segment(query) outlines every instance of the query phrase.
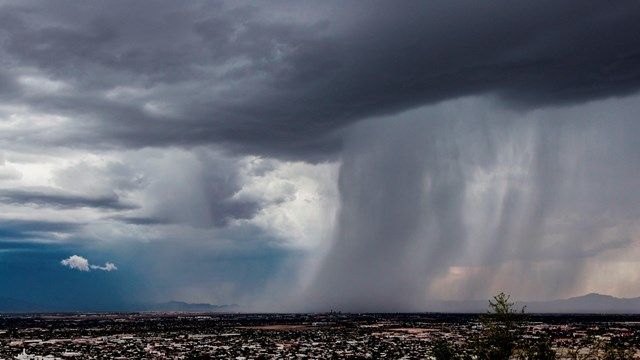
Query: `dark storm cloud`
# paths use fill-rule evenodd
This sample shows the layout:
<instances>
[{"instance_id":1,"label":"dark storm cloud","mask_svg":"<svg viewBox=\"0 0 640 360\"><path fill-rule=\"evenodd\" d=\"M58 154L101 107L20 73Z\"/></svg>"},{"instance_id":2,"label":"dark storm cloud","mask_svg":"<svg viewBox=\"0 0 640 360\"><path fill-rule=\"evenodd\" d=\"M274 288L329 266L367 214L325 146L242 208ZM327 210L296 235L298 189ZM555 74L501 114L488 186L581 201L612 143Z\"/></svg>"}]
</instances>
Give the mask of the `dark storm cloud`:
<instances>
[{"instance_id":1,"label":"dark storm cloud","mask_svg":"<svg viewBox=\"0 0 640 360\"><path fill-rule=\"evenodd\" d=\"M5 204L35 206L40 207L50 207L66 209L73 208L84 208L82 207L110 210L119 210L134 209L138 206L122 202L116 194L105 196L89 196L71 193L52 188L40 187L25 187L13 189L0 189L0 202Z\"/></svg>"},{"instance_id":2,"label":"dark storm cloud","mask_svg":"<svg viewBox=\"0 0 640 360\"><path fill-rule=\"evenodd\" d=\"M198 159L202 165L202 171L200 175L202 190L206 197L206 206L208 214L208 220L215 226L222 227L228 225L229 222L236 219L252 219L264 205L254 199L239 199L234 196L242 189L242 181L237 164L237 159L225 159L217 157L207 153L200 153Z\"/></svg>"},{"instance_id":3,"label":"dark storm cloud","mask_svg":"<svg viewBox=\"0 0 640 360\"><path fill-rule=\"evenodd\" d=\"M51 79L66 82L68 89L45 94L24 92L12 101L26 104L40 111L64 114L83 121L76 127L46 140L58 144L78 143L87 146L148 146L172 144L187 145L218 142L235 151L317 159L336 150L341 142L335 132L348 124L369 116L391 113L424 104L475 93L495 93L513 105L526 108L628 94L640 85L640 5L634 1L605 2L593 1L506 1L486 2L464 1L333 3L306 12L282 2L262 7L222 3L156 1L150 2L20 2L0 8L3 67L23 70L10 72L17 76L28 67ZM109 97L104 93L122 90L121 96ZM122 87L136 88L128 94ZM297 14L305 21L292 21ZM16 78L6 84L20 83Z\"/></svg>"},{"instance_id":4,"label":"dark storm cloud","mask_svg":"<svg viewBox=\"0 0 640 360\"><path fill-rule=\"evenodd\" d=\"M234 201L222 200L224 201L215 202L215 207L212 207L212 218L216 226L225 226L233 219L252 219L261 208L258 203L251 201Z\"/></svg>"},{"instance_id":5,"label":"dark storm cloud","mask_svg":"<svg viewBox=\"0 0 640 360\"><path fill-rule=\"evenodd\" d=\"M77 232L81 225L82 224L61 222L24 220L0 220L0 242L20 242L25 240L50 239L52 233L60 233L71 234Z\"/></svg>"},{"instance_id":6,"label":"dark storm cloud","mask_svg":"<svg viewBox=\"0 0 640 360\"><path fill-rule=\"evenodd\" d=\"M163 218L150 217L132 216L113 216L108 218L109 219L122 222L127 224L134 225L158 225L171 224L173 221Z\"/></svg>"},{"instance_id":7,"label":"dark storm cloud","mask_svg":"<svg viewBox=\"0 0 640 360\"><path fill-rule=\"evenodd\" d=\"M251 219L263 205L258 201L237 198L236 194L242 189L243 183L239 158L221 156L221 154L203 149L198 149L191 153L180 153L173 156L167 156L166 165L159 165L157 170L150 168L146 176L155 179L146 190L148 200L153 203L143 217L165 222L187 224L200 228L225 226L234 219Z\"/></svg>"},{"instance_id":8,"label":"dark storm cloud","mask_svg":"<svg viewBox=\"0 0 640 360\"><path fill-rule=\"evenodd\" d=\"M6 100L7 98L11 98L15 96L15 94L19 92L19 89L13 78L10 74L5 73L4 71L0 70L0 100Z\"/></svg>"}]
</instances>

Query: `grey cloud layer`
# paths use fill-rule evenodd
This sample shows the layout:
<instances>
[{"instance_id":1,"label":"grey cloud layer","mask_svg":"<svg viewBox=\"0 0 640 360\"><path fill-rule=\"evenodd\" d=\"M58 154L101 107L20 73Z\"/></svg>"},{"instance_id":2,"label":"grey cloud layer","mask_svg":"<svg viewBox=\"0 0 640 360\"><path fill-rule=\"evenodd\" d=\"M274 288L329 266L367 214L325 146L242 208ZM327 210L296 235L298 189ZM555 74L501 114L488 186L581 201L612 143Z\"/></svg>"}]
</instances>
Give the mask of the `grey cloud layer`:
<instances>
[{"instance_id":1,"label":"grey cloud layer","mask_svg":"<svg viewBox=\"0 0 640 360\"><path fill-rule=\"evenodd\" d=\"M390 113L422 104L475 93L496 93L516 106L529 107L626 94L636 90L640 82L640 37L640 4L634 1L606 2L591 1L539 2L502 1L486 3L467 1L406 2L401 5L383 3L330 3L312 15L287 9L286 2L260 7L225 3L125 2L57 2L11 2L0 9L3 63L3 99L44 112L67 115L79 120L74 127L39 140L59 144L79 143L85 146L110 146L189 145L213 142L226 143L230 150L318 160L335 151L341 142L335 132L347 124L369 116ZM25 90L25 79L18 76L43 76L63 83L51 93ZM302 15L307 24L293 19Z\"/></svg>"},{"instance_id":2,"label":"grey cloud layer","mask_svg":"<svg viewBox=\"0 0 640 360\"><path fill-rule=\"evenodd\" d=\"M88 207L109 210L120 210L135 209L137 206L120 201L119 197L115 194L108 196L93 197L75 193L71 193L52 188L44 188L40 187L32 188L26 187L15 189L0 189L0 202L15 205L44 206L62 208L67 208Z\"/></svg>"},{"instance_id":3,"label":"grey cloud layer","mask_svg":"<svg viewBox=\"0 0 640 360\"><path fill-rule=\"evenodd\" d=\"M0 242L9 247L16 247L22 242L48 240L56 238L56 234L72 234L78 232L83 224L66 222L27 220L0 220Z\"/></svg>"}]
</instances>

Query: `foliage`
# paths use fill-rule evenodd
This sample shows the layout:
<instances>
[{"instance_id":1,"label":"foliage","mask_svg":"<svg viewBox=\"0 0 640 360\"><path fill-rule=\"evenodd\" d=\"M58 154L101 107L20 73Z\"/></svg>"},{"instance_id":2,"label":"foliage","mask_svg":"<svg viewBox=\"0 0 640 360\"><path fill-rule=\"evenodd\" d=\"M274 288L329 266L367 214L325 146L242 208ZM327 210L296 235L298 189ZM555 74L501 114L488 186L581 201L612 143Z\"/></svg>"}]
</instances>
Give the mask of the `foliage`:
<instances>
[{"instance_id":1,"label":"foliage","mask_svg":"<svg viewBox=\"0 0 640 360\"><path fill-rule=\"evenodd\" d=\"M603 360L627 360L634 359L635 350L630 344L626 342L621 339L614 339L603 345Z\"/></svg>"},{"instance_id":2,"label":"foliage","mask_svg":"<svg viewBox=\"0 0 640 360\"><path fill-rule=\"evenodd\" d=\"M493 297L493 301L489 300L489 311L487 315L481 319L483 327L483 333L476 342L475 351L477 358L483 360L508 360L513 354L521 335L521 328L520 324L523 320L524 308L519 311L515 310L515 304L510 301L510 296L501 293Z\"/></svg>"},{"instance_id":3,"label":"foliage","mask_svg":"<svg viewBox=\"0 0 640 360\"><path fill-rule=\"evenodd\" d=\"M435 343L431 353L435 360L466 360L471 358L465 354L457 347L453 345L448 341L444 339L438 339Z\"/></svg>"},{"instance_id":4,"label":"foliage","mask_svg":"<svg viewBox=\"0 0 640 360\"><path fill-rule=\"evenodd\" d=\"M587 346L570 350L567 354L567 358L573 360L625 360L638 359L635 355L637 349L627 342L622 338L614 338L607 341L597 340L589 337L587 340Z\"/></svg>"},{"instance_id":5,"label":"foliage","mask_svg":"<svg viewBox=\"0 0 640 360\"><path fill-rule=\"evenodd\" d=\"M455 355L454 350L447 340L440 339L436 341L432 350L432 354L435 360L451 360L455 359Z\"/></svg>"},{"instance_id":6,"label":"foliage","mask_svg":"<svg viewBox=\"0 0 640 360\"><path fill-rule=\"evenodd\" d=\"M598 355L598 349L596 348L591 348L585 349L580 348L576 349L570 349L567 355L568 359L575 360L599 360Z\"/></svg>"},{"instance_id":7,"label":"foliage","mask_svg":"<svg viewBox=\"0 0 640 360\"><path fill-rule=\"evenodd\" d=\"M472 341L471 356L466 354L457 347L444 339L437 340L430 354L437 360L459 360L471 358L481 360L507 360L511 359L526 360L552 360L558 358L580 360L630 360L635 358L636 348L623 338L614 338L607 342L596 340L587 336L585 345L577 349L566 350L561 354L557 354L552 345L551 339L546 336L524 337L526 317L524 307L518 310L508 295L501 293L489 300L489 312L480 319L482 326L482 332Z\"/></svg>"},{"instance_id":8,"label":"foliage","mask_svg":"<svg viewBox=\"0 0 640 360\"><path fill-rule=\"evenodd\" d=\"M517 359L528 360L552 360L556 358L556 352L552 349L550 340L548 337L538 338L539 339L530 340L522 346L517 355Z\"/></svg>"}]
</instances>

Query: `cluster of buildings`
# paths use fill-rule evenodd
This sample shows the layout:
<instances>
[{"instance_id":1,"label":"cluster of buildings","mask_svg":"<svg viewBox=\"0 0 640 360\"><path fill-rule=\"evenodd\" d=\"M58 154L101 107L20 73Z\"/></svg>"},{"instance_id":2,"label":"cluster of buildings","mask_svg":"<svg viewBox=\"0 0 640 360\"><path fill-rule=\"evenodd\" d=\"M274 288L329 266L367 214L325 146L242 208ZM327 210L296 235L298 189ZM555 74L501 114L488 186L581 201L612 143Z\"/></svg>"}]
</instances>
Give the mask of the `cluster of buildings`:
<instances>
[{"instance_id":1,"label":"cluster of buildings","mask_svg":"<svg viewBox=\"0 0 640 360\"><path fill-rule=\"evenodd\" d=\"M199 359L213 358L234 359L313 359L318 358L357 359L428 359L435 341L444 339L461 351L469 347L469 341L480 333L482 326L476 315L400 314L267 314L168 314L141 313L137 314L97 314L0 316L0 359L43 360L74 359ZM548 336L561 354L569 349L588 348L596 341L622 337L630 343L638 344L640 318L633 317L587 316L547 316L528 319L525 337Z\"/></svg>"}]
</instances>

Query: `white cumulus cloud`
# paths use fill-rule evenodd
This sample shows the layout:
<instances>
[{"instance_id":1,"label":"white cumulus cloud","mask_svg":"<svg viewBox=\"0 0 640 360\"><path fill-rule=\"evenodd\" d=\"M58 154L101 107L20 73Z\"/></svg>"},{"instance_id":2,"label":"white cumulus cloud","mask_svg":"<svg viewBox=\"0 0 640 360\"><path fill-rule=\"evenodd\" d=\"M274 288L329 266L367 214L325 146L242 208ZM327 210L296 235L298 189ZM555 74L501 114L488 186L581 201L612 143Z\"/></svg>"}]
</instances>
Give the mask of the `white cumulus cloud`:
<instances>
[{"instance_id":1,"label":"white cumulus cloud","mask_svg":"<svg viewBox=\"0 0 640 360\"><path fill-rule=\"evenodd\" d=\"M90 271L90 268L89 263L87 259L77 255L73 255L66 259L63 259L61 262L62 265L67 266L72 269L76 269L80 271Z\"/></svg>"},{"instance_id":2,"label":"white cumulus cloud","mask_svg":"<svg viewBox=\"0 0 640 360\"><path fill-rule=\"evenodd\" d=\"M106 262L104 266L91 265L87 259L81 256L73 255L68 258L61 260L61 264L64 266L81 271L101 270L110 272L118 269L114 263L110 262Z\"/></svg>"},{"instance_id":3,"label":"white cumulus cloud","mask_svg":"<svg viewBox=\"0 0 640 360\"><path fill-rule=\"evenodd\" d=\"M90 265L91 270L92 269L99 270L108 271L108 272L117 270L118 269L116 265L114 263L110 262L106 262L104 266Z\"/></svg>"}]
</instances>

